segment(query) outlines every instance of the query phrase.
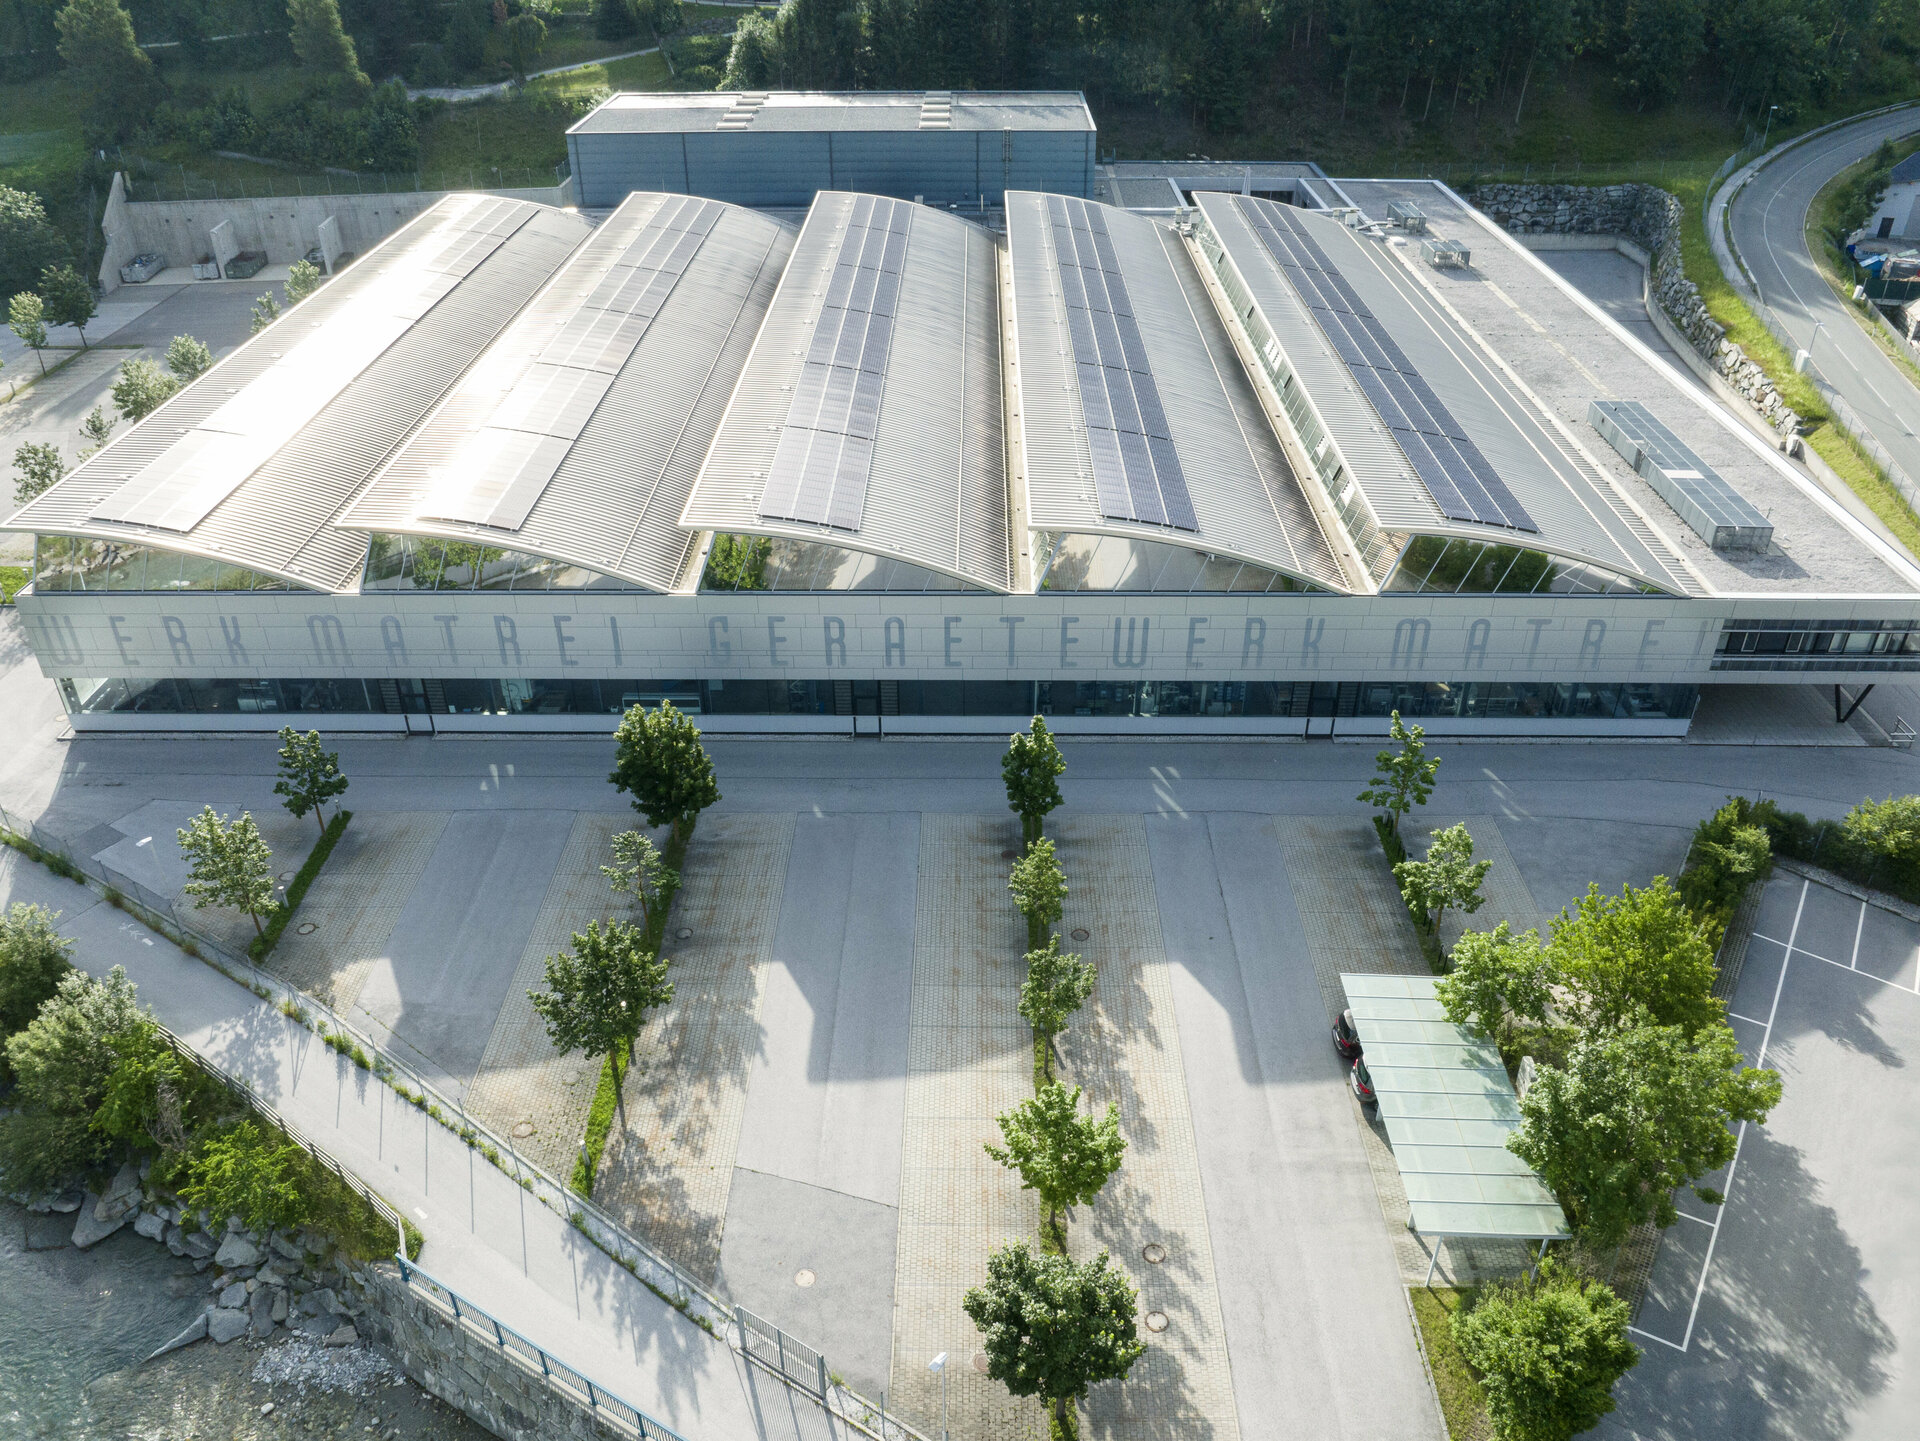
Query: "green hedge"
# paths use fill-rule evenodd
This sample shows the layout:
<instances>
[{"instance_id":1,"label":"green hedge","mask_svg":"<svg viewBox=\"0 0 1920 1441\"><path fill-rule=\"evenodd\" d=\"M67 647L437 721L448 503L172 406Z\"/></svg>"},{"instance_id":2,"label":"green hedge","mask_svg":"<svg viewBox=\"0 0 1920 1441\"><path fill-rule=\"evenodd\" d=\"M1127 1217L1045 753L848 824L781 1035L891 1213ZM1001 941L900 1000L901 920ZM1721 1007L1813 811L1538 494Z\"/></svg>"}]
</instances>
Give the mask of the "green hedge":
<instances>
[{"instance_id":1,"label":"green hedge","mask_svg":"<svg viewBox=\"0 0 1920 1441\"><path fill-rule=\"evenodd\" d=\"M262 933L249 944L249 955L256 962L262 961L272 952L308 890L350 821L353 812L342 809L325 825L320 839L289 885L284 899L267 921Z\"/></svg>"}]
</instances>

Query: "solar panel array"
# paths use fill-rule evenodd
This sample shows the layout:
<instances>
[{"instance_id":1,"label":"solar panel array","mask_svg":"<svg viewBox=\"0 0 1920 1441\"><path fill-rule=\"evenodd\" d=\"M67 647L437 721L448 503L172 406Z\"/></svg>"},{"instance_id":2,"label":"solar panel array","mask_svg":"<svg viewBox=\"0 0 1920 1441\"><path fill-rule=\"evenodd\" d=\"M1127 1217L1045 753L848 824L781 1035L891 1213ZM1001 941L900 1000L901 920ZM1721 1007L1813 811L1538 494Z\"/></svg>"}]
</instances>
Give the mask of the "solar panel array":
<instances>
[{"instance_id":1,"label":"solar panel array","mask_svg":"<svg viewBox=\"0 0 1920 1441\"><path fill-rule=\"evenodd\" d=\"M1103 517L1166 526L1191 532L1199 530L1188 489L1102 209L1083 200L1049 194L1047 204L1093 469L1097 504Z\"/></svg>"},{"instance_id":2,"label":"solar panel array","mask_svg":"<svg viewBox=\"0 0 1920 1441\"><path fill-rule=\"evenodd\" d=\"M436 468L420 510L421 516L519 530L725 209L719 202L688 197L670 197L502 399L489 418L444 466Z\"/></svg>"},{"instance_id":3,"label":"solar panel array","mask_svg":"<svg viewBox=\"0 0 1920 1441\"><path fill-rule=\"evenodd\" d=\"M1587 419L1701 537L1717 549L1767 550L1773 540L1772 522L1638 402L1591 401Z\"/></svg>"},{"instance_id":4,"label":"solar panel array","mask_svg":"<svg viewBox=\"0 0 1920 1441\"><path fill-rule=\"evenodd\" d=\"M1448 519L1495 525L1537 534L1537 526L1456 419L1289 207L1257 200L1243 200L1241 210L1404 453L1435 503Z\"/></svg>"},{"instance_id":5,"label":"solar panel array","mask_svg":"<svg viewBox=\"0 0 1920 1441\"><path fill-rule=\"evenodd\" d=\"M908 242L911 206L905 202L861 194L854 202L808 350L760 501L760 516L858 531L863 518L885 377Z\"/></svg>"}]
</instances>

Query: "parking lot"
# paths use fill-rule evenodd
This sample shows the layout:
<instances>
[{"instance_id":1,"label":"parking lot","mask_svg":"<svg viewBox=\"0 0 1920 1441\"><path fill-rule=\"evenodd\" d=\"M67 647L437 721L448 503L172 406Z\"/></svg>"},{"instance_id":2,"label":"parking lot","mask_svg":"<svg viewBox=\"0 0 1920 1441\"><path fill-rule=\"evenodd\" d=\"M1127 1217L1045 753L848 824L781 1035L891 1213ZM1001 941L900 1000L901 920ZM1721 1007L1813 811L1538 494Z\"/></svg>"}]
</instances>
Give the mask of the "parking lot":
<instances>
[{"instance_id":1,"label":"parking lot","mask_svg":"<svg viewBox=\"0 0 1920 1441\"><path fill-rule=\"evenodd\" d=\"M1920 1385L1906 1363L1906 1345L1920 1345L1920 1293L1911 1282L1920 1249L1912 1219L1920 1161L1920 1059L1920 924L1781 870L1769 884L1729 1013L1748 1058L1780 1071L1785 1096L1765 1126L1742 1126L1733 1165L1707 1182L1728 1197L1719 1208L1684 1194L1681 1219L1665 1234L1634 1332L1644 1358L1616 1390L1618 1409L1595 1434L1652 1438L1860 1438L1911 1434Z\"/></svg>"}]
</instances>

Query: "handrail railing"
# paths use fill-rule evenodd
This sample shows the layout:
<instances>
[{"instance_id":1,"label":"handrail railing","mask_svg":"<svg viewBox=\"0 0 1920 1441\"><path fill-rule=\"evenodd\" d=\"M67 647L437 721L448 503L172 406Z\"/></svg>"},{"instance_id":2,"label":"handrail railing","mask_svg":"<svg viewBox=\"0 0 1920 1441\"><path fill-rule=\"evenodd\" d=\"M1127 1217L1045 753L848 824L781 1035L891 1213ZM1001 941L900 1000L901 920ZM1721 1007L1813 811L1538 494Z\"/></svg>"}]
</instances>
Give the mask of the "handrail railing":
<instances>
[{"instance_id":1,"label":"handrail railing","mask_svg":"<svg viewBox=\"0 0 1920 1441\"><path fill-rule=\"evenodd\" d=\"M419 1268L402 1254L394 1257L403 1284L425 1298L441 1314L470 1335L492 1343L502 1355L530 1376L539 1376L549 1391L589 1413L592 1417L642 1441L685 1441L678 1433L584 1375Z\"/></svg>"}]
</instances>

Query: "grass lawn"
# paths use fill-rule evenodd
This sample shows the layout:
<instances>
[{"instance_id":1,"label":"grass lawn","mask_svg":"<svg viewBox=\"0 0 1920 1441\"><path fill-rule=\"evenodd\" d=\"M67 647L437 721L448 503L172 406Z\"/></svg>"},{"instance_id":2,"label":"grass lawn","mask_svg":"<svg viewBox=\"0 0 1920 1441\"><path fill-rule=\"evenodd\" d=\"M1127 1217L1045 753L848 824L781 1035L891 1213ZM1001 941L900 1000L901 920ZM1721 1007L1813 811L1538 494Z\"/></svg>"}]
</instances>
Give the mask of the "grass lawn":
<instances>
[{"instance_id":1,"label":"grass lawn","mask_svg":"<svg viewBox=\"0 0 1920 1441\"><path fill-rule=\"evenodd\" d=\"M1449 1318L1455 1313L1471 1307L1478 1292L1472 1289L1415 1288L1409 1293L1451 1441L1490 1441L1492 1433L1481 1382L1455 1345Z\"/></svg>"},{"instance_id":2,"label":"grass lawn","mask_svg":"<svg viewBox=\"0 0 1920 1441\"><path fill-rule=\"evenodd\" d=\"M0 565L0 603L11 603L14 594L28 583L29 577L29 567L13 565Z\"/></svg>"}]
</instances>

